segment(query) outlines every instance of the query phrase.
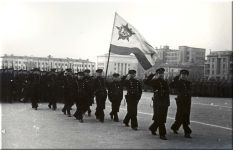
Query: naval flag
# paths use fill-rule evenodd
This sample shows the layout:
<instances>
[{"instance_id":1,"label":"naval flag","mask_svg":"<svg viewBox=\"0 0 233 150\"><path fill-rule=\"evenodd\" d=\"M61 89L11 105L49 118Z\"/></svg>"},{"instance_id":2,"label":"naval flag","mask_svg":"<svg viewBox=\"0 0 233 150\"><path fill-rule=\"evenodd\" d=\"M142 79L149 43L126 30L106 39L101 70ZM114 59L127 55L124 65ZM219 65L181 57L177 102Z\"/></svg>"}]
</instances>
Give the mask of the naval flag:
<instances>
[{"instance_id":1,"label":"naval flag","mask_svg":"<svg viewBox=\"0 0 233 150\"><path fill-rule=\"evenodd\" d=\"M134 54L139 62L145 70L151 68L154 64L157 58L157 52L143 37L137 30L120 16L116 13L115 16L112 34L112 36L110 48L110 52L113 53L121 55L128 55L132 53Z\"/></svg>"}]
</instances>

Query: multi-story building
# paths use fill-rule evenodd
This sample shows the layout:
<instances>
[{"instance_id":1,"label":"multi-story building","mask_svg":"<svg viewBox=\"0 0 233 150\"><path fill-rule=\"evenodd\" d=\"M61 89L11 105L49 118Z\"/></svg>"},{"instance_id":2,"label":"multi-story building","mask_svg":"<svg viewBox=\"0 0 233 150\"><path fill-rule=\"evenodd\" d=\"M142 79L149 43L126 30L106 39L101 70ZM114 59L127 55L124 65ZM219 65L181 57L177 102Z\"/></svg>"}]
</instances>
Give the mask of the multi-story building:
<instances>
[{"instance_id":1,"label":"multi-story building","mask_svg":"<svg viewBox=\"0 0 233 150\"><path fill-rule=\"evenodd\" d=\"M158 60L163 63L176 64L180 63L180 51L178 50L173 50L168 47L170 46L163 46L162 48L156 49L158 53Z\"/></svg>"},{"instance_id":2,"label":"multi-story building","mask_svg":"<svg viewBox=\"0 0 233 150\"><path fill-rule=\"evenodd\" d=\"M150 69L145 72L149 72L154 71L159 67L164 67L165 69L165 75L167 78L172 77L178 74L181 69L188 69L190 72L190 78L195 80L196 79L200 79L204 77L204 69L205 53L205 49L200 48L196 48L185 46L179 46L179 50L174 50L169 48L169 46L164 46L164 47L157 49L159 48L156 49L158 53L158 62Z\"/></svg>"},{"instance_id":3,"label":"multi-story building","mask_svg":"<svg viewBox=\"0 0 233 150\"><path fill-rule=\"evenodd\" d=\"M207 57L207 61L205 63L205 68L204 74L205 72L205 78L208 79L214 79L218 80L223 79L229 80L230 78L232 81L233 64L233 60L232 56L233 52L231 51L213 51L215 52L211 52Z\"/></svg>"},{"instance_id":4,"label":"multi-story building","mask_svg":"<svg viewBox=\"0 0 233 150\"><path fill-rule=\"evenodd\" d=\"M185 46L179 46L180 55L179 59L180 59L179 61L181 64L190 63L198 65L204 66L205 58L205 49L201 48L197 48Z\"/></svg>"},{"instance_id":5,"label":"multi-story building","mask_svg":"<svg viewBox=\"0 0 233 150\"><path fill-rule=\"evenodd\" d=\"M205 57L205 49L199 48L190 47L186 46L179 46L179 50L174 50L169 48L169 46L164 46L164 47L157 49L156 49L158 53L158 57L161 62L170 64L174 65L177 64L183 64L190 63L200 65L204 65Z\"/></svg>"},{"instance_id":6,"label":"multi-story building","mask_svg":"<svg viewBox=\"0 0 233 150\"><path fill-rule=\"evenodd\" d=\"M64 70L68 68L71 68L75 73L79 71L83 71L85 69L90 69L92 74L94 71L95 73L96 65L95 67L95 62L90 62L87 58L87 60L78 59L66 58L54 58L50 55L47 57L41 57L23 56L5 55L1 57L2 62L1 65L2 68L13 68L16 70L30 70L35 67L40 68L41 71L48 71L52 68L56 68L58 72L59 71Z\"/></svg>"},{"instance_id":7,"label":"multi-story building","mask_svg":"<svg viewBox=\"0 0 233 150\"><path fill-rule=\"evenodd\" d=\"M137 70L138 66L138 62L135 56L133 55L119 55L111 53L110 56L108 68L108 72L107 75L112 75L114 73L119 73L121 75L125 75L129 72L127 71L131 69ZM104 73L105 73L107 67L108 55L109 54L105 54L103 55L97 56L97 68L99 69L103 69Z\"/></svg>"}]
</instances>

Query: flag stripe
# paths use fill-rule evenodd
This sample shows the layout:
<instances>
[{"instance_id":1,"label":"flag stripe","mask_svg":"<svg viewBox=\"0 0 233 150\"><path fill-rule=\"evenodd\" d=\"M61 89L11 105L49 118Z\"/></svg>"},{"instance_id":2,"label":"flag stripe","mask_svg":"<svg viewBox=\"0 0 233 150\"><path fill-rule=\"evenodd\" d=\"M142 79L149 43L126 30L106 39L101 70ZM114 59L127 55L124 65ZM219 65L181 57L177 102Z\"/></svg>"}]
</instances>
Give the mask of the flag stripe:
<instances>
[{"instance_id":1,"label":"flag stripe","mask_svg":"<svg viewBox=\"0 0 233 150\"><path fill-rule=\"evenodd\" d=\"M151 63L148 60L145 55L139 48L135 47L130 48L128 47L118 46L111 44L110 47L110 52L121 55L130 55L132 52L138 60L139 62L145 70L146 70L152 67Z\"/></svg>"}]
</instances>

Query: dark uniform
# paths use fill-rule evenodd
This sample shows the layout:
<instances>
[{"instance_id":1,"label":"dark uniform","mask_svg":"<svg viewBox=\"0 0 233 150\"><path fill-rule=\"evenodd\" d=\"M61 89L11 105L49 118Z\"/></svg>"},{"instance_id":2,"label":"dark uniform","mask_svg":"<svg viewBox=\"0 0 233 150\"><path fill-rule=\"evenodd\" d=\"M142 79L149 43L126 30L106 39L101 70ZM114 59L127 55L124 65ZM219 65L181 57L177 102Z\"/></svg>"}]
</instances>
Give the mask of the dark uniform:
<instances>
[{"instance_id":1,"label":"dark uniform","mask_svg":"<svg viewBox=\"0 0 233 150\"><path fill-rule=\"evenodd\" d=\"M190 124L190 119L191 101L191 82L180 78L173 81L171 87L175 88L178 94L176 99L177 109L175 120L174 124L171 127L171 128L176 135L181 125L183 125L183 128L185 133L185 137L189 138L191 137L190 135L192 131L191 130L188 125ZM181 69L180 74L184 74L188 75L190 73L186 70L182 70Z\"/></svg>"},{"instance_id":2,"label":"dark uniform","mask_svg":"<svg viewBox=\"0 0 233 150\"><path fill-rule=\"evenodd\" d=\"M29 71L25 71L23 72L24 76L24 81L22 91L22 96L23 98L19 101L23 102L27 102L30 98L30 82L31 84L30 79L30 75Z\"/></svg>"},{"instance_id":3,"label":"dark uniform","mask_svg":"<svg viewBox=\"0 0 233 150\"><path fill-rule=\"evenodd\" d=\"M90 89L90 84L84 80L83 75L84 77L84 73L82 72L78 72L78 79L76 81L76 87L75 91L76 95L76 103L77 109L74 115L76 118L77 119L81 121L79 122L83 122L83 116L88 109L90 105L91 96Z\"/></svg>"},{"instance_id":4,"label":"dark uniform","mask_svg":"<svg viewBox=\"0 0 233 150\"><path fill-rule=\"evenodd\" d=\"M118 114L120 105L123 98L123 85L121 80L117 81L119 80L113 80L108 83L108 98L112 105L111 104L112 108L112 111L110 113L111 119L114 119L114 121L119 122ZM119 74L115 73L113 75L114 78L118 78L119 76Z\"/></svg>"},{"instance_id":5,"label":"dark uniform","mask_svg":"<svg viewBox=\"0 0 233 150\"><path fill-rule=\"evenodd\" d=\"M94 102L94 95L93 82L93 78L88 74L90 74L90 70L89 69L85 69L84 72L84 78L83 78L87 85L88 84L89 85L89 89L88 89L90 94L89 98L91 99L87 101L91 102L90 103L88 109L88 116L91 116L91 111L90 107Z\"/></svg>"},{"instance_id":6,"label":"dark uniform","mask_svg":"<svg viewBox=\"0 0 233 150\"><path fill-rule=\"evenodd\" d=\"M102 76L98 76L93 80L93 84L96 100L96 106L97 104L95 115L96 115L96 119L98 119L101 121L99 122L104 122L104 114L105 104L107 96L107 93L105 80ZM101 69L97 69L96 72L98 74L102 74L103 70Z\"/></svg>"},{"instance_id":7,"label":"dark uniform","mask_svg":"<svg viewBox=\"0 0 233 150\"><path fill-rule=\"evenodd\" d=\"M65 79L64 75L64 71L62 71L58 73L57 78L57 96L59 100L60 101L64 101L64 83Z\"/></svg>"},{"instance_id":8,"label":"dark uniform","mask_svg":"<svg viewBox=\"0 0 233 150\"><path fill-rule=\"evenodd\" d=\"M127 76L124 76L122 77L123 83L127 90L127 94L125 96L127 104L127 113L123 121L123 122L126 126L130 126L128 124L131 119L131 127L133 130L137 130L138 126L137 117L137 109L138 103L141 97L142 93L142 87L140 81L134 78L136 73L136 71L134 70L129 70L128 74L130 74L130 79L126 79Z\"/></svg>"},{"instance_id":9,"label":"dark uniform","mask_svg":"<svg viewBox=\"0 0 233 150\"><path fill-rule=\"evenodd\" d=\"M32 71L34 72L31 74L30 83L30 89L31 87L30 92L31 99L32 105L32 109L33 107L36 111L37 110L38 104L40 97L40 88L41 90L40 83L40 70L38 68L34 68Z\"/></svg>"},{"instance_id":10,"label":"dark uniform","mask_svg":"<svg viewBox=\"0 0 233 150\"><path fill-rule=\"evenodd\" d=\"M75 81L73 78L72 74L71 69L66 69L67 73L66 77L65 75L64 84L64 106L62 110L62 111L65 115L67 112L69 118L70 116L71 118L71 114L70 112L71 108L73 105L74 97Z\"/></svg>"},{"instance_id":11,"label":"dark uniform","mask_svg":"<svg viewBox=\"0 0 233 150\"><path fill-rule=\"evenodd\" d=\"M165 125L167 117L168 107L170 106L169 91L169 87L167 81L164 80L164 78L160 77L156 79L153 79L154 75L155 74L151 74L144 82L145 82L145 84L149 85L153 88L154 94L153 99L152 97L153 103L154 114L152 120L154 120L153 124L148 128L150 129L152 134L156 135L157 128L159 128L159 134L161 139L166 140L167 138L165 137L166 133L166 129ZM164 71L165 71L164 68L160 68L156 70L156 73L160 75L163 75Z\"/></svg>"},{"instance_id":12,"label":"dark uniform","mask_svg":"<svg viewBox=\"0 0 233 150\"><path fill-rule=\"evenodd\" d=\"M57 104L56 106L57 100L57 79L56 81L57 77L57 76L55 72L56 69L51 69L51 71L48 75L47 85L48 89L48 97L49 103L48 107L51 108L52 105L54 111L55 110L57 109Z\"/></svg>"}]
</instances>

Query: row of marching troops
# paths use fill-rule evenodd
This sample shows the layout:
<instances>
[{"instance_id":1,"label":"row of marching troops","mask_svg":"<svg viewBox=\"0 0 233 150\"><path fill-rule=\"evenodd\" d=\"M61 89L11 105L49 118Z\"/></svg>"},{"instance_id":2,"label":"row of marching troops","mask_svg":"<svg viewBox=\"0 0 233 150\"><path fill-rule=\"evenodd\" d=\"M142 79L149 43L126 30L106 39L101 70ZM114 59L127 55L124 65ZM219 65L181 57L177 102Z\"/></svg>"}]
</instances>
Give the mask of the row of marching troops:
<instances>
[{"instance_id":1,"label":"row of marching troops","mask_svg":"<svg viewBox=\"0 0 233 150\"><path fill-rule=\"evenodd\" d=\"M130 122L132 130L138 130L137 111L137 107L142 95L142 84L136 77L136 70L129 70L127 75L120 77L120 75L116 73L113 74L111 79L104 78L102 74L104 70L100 69L97 69L95 78L90 76L90 70L87 70L73 74L71 69L67 69L63 72L56 73L54 68L48 73L41 75L39 68L35 68L29 75L24 77L22 80L26 97L32 101L32 108L37 109L41 93L41 90L45 90L49 103L48 107L55 109L57 108L56 103L59 94L63 93L64 99L64 105L62 112L69 117L71 117L71 112L70 112L72 105L76 104L76 112L72 115L81 122L83 122L83 116L87 111L90 116L91 112L90 107L94 102L94 97L96 101L96 107L95 116L100 122L104 122L105 113L104 112L106 99L108 98L112 105L112 109L110 116L114 121L119 122L118 114L121 102L123 98L123 88L125 87L127 91L125 97L127 105L127 113L122 122L128 127ZM177 105L176 119L171 128L174 133L177 134L180 127L182 124L186 138L191 138L190 134L192 132L189 126L190 122L191 96L191 82L187 80L189 73L187 70L181 70L179 75L175 77L173 81L169 84L164 78L164 68L158 68L155 73L151 74L143 80L144 84L152 87L154 94L152 98L153 102L153 108L154 112L152 120L155 120L149 128L149 129L153 135L157 135L155 131L159 130L160 139L167 140L166 135L166 129L165 125L167 117L168 107L170 106L169 89L175 89L177 93L176 103ZM5 78L10 78L9 76L5 76ZM11 82L17 82L16 80Z\"/></svg>"}]
</instances>

